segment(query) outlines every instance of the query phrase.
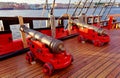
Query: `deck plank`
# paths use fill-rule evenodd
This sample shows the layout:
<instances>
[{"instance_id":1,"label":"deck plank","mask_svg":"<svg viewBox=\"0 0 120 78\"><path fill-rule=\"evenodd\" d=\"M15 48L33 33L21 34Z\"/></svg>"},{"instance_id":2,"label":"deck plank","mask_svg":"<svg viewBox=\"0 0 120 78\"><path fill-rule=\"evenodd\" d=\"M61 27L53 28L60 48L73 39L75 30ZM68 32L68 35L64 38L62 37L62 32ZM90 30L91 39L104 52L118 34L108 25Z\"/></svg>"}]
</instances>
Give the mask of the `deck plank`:
<instances>
[{"instance_id":1,"label":"deck plank","mask_svg":"<svg viewBox=\"0 0 120 78\"><path fill-rule=\"evenodd\" d=\"M65 74L65 78L66 78L66 76L69 76L69 75L74 73L74 71L79 70L82 67L89 63L89 62L95 59L99 56L94 57L95 54L97 54L97 51L99 51L100 50L100 48L97 48L97 49L93 49L94 46L91 47L88 47L89 49L84 49L85 51L80 51L78 52L78 55L82 55L82 56L79 56L77 57L77 56L74 56L75 58L74 58L75 59L74 62L72 64L74 65L72 67L70 67L70 69L66 69L66 71L62 71L59 73L57 72L58 74L54 75L53 78L55 77L62 76ZM81 58L82 57L84 56L84 58ZM94 51L96 51L95 53ZM82 55L83 53L84 55ZM91 48L92 48L92 51ZM86 48L88 48L86 47ZM86 51L86 50L88 50ZM80 58L78 59L78 58ZM91 59L89 60L89 59ZM85 53L85 54L84 54ZM87 60L88 60L88 61ZM76 68L77 67L77 68ZM70 70L71 70L71 71Z\"/></svg>"},{"instance_id":2,"label":"deck plank","mask_svg":"<svg viewBox=\"0 0 120 78\"><path fill-rule=\"evenodd\" d=\"M120 59L119 61L120 58L117 59L108 67L98 75L97 74L97 78L105 78L109 73L110 72L114 69L120 64Z\"/></svg>"},{"instance_id":3,"label":"deck plank","mask_svg":"<svg viewBox=\"0 0 120 78\"><path fill-rule=\"evenodd\" d=\"M105 59L101 62L105 61L104 63L100 63L99 65L99 63L96 65L97 67L98 68L94 69L95 70L90 73L89 72L89 76L87 75L84 76L93 77L94 78L95 77L102 72L109 66L112 64L113 64L114 61L116 61L116 59L108 58ZM116 54L113 55L116 56ZM106 59L107 59L108 60L106 60ZM98 65L99 66L97 66L97 65ZM104 78L104 77L103 76L103 78Z\"/></svg>"},{"instance_id":4,"label":"deck plank","mask_svg":"<svg viewBox=\"0 0 120 78\"><path fill-rule=\"evenodd\" d=\"M106 77L107 78L116 78L117 76L120 72L120 64L117 66L115 66L117 67L110 72L109 73Z\"/></svg>"},{"instance_id":5,"label":"deck plank","mask_svg":"<svg viewBox=\"0 0 120 78\"><path fill-rule=\"evenodd\" d=\"M69 77L72 77L70 78L77 76L78 74L82 74L83 72L87 72L89 68L96 66L97 68L96 64L97 64L102 60L107 59L105 58L111 54L109 53L105 53L107 54L104 54L103 58L102 56L98 58L92 62L82 68L78 71L77 71ZM90 69L90 71L91 71L91 70Z\"/></svg>"},{"instance_id":6,"label":"deck plank","mask_svg":"<svg viewBox=\"0 0 120 78\"><path fill-rule=\"evenodd\" d=\"M33 65L28 64L28 63L25 59L25 55L27 54L24 54L14 57L1 61L0 62L0 78L2 77L7 78L50 78L48 77L55 78L68 78L66 77L73 78L77 78L75 77L82 78L86 78L84 77L92 78L96 77L97 78L120 78L120 34L120 30L110 30L109 33L110 37L111 35L111 40L109 44L101 47L96 47L92 44L88 43L83 44L78 42L77 39L77 37L69 39L64 41L65 45L66 49L67 47L67 52L71 53L73 55L74 59L73 63L68 67L60 70L56 70L53 74L52 76L48 76L42 72L43 64L44 63L39 62Z\"/></svg>"}]
</instances>

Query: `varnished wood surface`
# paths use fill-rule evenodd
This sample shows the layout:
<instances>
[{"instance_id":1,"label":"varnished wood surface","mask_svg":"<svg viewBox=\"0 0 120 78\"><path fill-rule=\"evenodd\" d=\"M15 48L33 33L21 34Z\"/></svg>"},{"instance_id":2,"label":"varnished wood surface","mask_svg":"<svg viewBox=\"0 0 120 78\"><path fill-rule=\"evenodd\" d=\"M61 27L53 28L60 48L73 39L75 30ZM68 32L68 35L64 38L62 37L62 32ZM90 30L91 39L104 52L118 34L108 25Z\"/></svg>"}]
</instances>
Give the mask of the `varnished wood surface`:
<instances>
[{"instance_id":1,"label":"varnished wood surface","mask_svg":"<svg viewBox=\"0 0 120 78\"><path fill-rule=\"evenodd\" d=\"M88 43L83 44L78 42L77 37L64 41L66 47L68 52L72 54L74 58L74 60L72 64L68 67L64 69L60 70L56 70L53 74L52 76L48 76L43 73L42 70L43 63L40 62L36 64L32 65L28 64L28 63L25 59L25 54L24 54L14 57L1 61L0 62L0 78L50 78L71 78L120 78L120 30L111 30L109 32L111 39L110 43L107 45L100 47L96 47L92 44Z\"/></svg>"}]
</instances>

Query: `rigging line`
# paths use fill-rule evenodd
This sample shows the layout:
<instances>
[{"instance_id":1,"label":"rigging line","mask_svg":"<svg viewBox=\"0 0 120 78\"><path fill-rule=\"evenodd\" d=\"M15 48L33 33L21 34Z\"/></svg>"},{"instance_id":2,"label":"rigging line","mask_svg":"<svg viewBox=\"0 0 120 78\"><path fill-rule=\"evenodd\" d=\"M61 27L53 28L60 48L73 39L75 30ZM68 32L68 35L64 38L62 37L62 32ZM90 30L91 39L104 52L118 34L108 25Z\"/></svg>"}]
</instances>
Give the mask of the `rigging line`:
<instances>
[{"instance_id":1,"label":"rigging line","mask_svg":"<svg viewBox=\"0 0 120 78\"><path fill-rule=\"evenodd\" d=\"M48 4L45 2L44 6L43 4L43 9L41 15L42 16L44 16L46 10L46 6ZM46 1L47 1L48 0L46 0Z\"/></svg>"},{"instance_id":2,"label":"rigging line","mask_svg":"<svg viewBox=\"0 0 120 78\"><path fill-rule=\"evenodd\" d=\"M72 15L73 17L75 15L78 8L82 1L83 0L80 0L74 11Z\"/></svg>"},{"instance_id":3,"label":"rigging line","mask_svg":"<svg viewBox=\"0 0 120 78\"><path fill-rule=\"evenodd\" d=\"M102 1L100 0L99 1L97 4L96 8L93 10L92 15L94 15L98 7L98 4Z\"/></svg>"},{"instance_id":4,"label":"rigging line","mask_svg":"<svg viewBox=\"0 0 120 78\"><path fill-rule=\"evenodd\" d=\"M82 1L83 0L80 0L75 9L72 15L73 16L75 16L77 10ZM65 29L68 27L68 22L67 25L66 24Z\"/></svg>"},{"instance_id":5,"label":"rigging line","mask_svg":"<svg viewBox=\"0 0 120 78\"><path fill-rule=\"evenodd\" d=\"M103 11L106 4L105 3L107 3L107 0L106 1L101 9L98 15L100 16Z\"/></svg>"},{"instance_id":6,"label":"rigging line","mask_svg":"<svg viewBox=\"0 0 120 78\"><path fill-rule=\"evenodd\" d=\"M111 6L107 14L107 16L106 14L104 21L107 17L109 13L110 14L112 8L116 1L117 0L114 0L114 1Z\"/></svg>"},{"instance_id":7,"label":"rigging line","mask_svg":"<svg viewBox=\"0 0 120 78\"><path fill-rule=\"evenodd\" d=\"M44 16L46 11L47 1L47 0L46 1L44 5L43 4L43 9L41 15L42 16ZM40 21L40 26L42 26L42 21ZM48 13L49 13L49 12L48 11Z\"/></svg>"},{"instance_id":8,"label":"rigging line","mask_svg":"<svg viewBox=\"0 0 120 78\"><path fill-rule=\"evenodd\" d=\"M82 1L83 0L80 0L73 13L72 16L74 16L79 6ZM61 18L61 17L60 16L60 18Z\"/></svg>"},{"instance_id":9,"label":"rigging line","mask_svg":"<svg viewBox=\"0 0 120 78\"><path fill-rule=\"evenodd\" d=\"M48 12L49 14L48 2L48 0L46 0L46 4Z\"/></svg>"},{"instance_id":10,"label":"rigging line","mask_svg":"<svg viewBox=\"0 0 120 78\"><path fill-rule=\"evenodd\" d=\"M53 0L53 2L51 10L50 15L53 15L55 3L55 0Z\"/></svg>"},{"instance_id":11,"label":"rigging line","mask_svg":"<svg viewBox=\"0 0 120 78\"><path fill-rule=\"evenodd\" d=\"M109 7L112 0L110 0L106 8L105 9L105 10L102 15L104 15L106 12L108 8Z\"/></svg>"},{"instance_id":12,"label":"rigging line","mask_svg":"<svg viewBox=\"0 0 120 78\"><path fill-rule=\"evenodd\" d=\"M103 17L106 12L108 8L109 7L106 7L103 13L101 15L103 16L100 18L104 18ZM109 6L112 0L110 0L107 6L108 6Z\"/></svg>"},{"instance_id":13,"label":"rigging line","mask_svg":"<svg viewBox=\"0 0 120 78\"><path fill-rule=\"evenodd\" d=\"M87 13L90 8L92 3L93 3L93 0L91 0L91 1L86 11L85 10L85 15Z\"/></svg>"},{"instance_id":14,"label":"rigging line","mask_svg":"<svg viewBox=\"0 0 120 78\"><path fill-rule=\"evenodd\" d=\"M84 9L88 0L86 0L83 6L78 15L82 14L81 13Z\"/></svg>"},{"instance_id":15,"label":"rigging line","mask_svg":"<svg viewBox=\"0 0 120 78\"><path fill-rule=\"evenodd\" d=\"M67 14L70 7L71 0L69 0L69 2L66 13Z\"/></svg>"}]
</instances>

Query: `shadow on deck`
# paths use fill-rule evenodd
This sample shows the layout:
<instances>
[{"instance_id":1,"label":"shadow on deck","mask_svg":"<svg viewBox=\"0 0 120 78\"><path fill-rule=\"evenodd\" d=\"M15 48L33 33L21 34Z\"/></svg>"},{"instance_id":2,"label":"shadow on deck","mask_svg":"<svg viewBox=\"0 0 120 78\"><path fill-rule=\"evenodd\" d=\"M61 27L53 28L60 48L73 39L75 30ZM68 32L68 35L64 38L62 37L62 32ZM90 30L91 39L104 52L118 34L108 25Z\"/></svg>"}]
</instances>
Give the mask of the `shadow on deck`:
<instances>
[{"instance_id":1,"label":"shadow on deck","mask_svg":"<svg viewBox=\"0 0 120 78\"><path fill-rule=\"evenodd\" d=\"M120 30L111 30L110 32L111 40L109 44L102 47L95 47L94 45L87 43L83 44L78 42L77 39L77 37L64 41L66 48L67 46L67 51L71 53L73 55L74 59L73 63L68 67L64 69L55 71L51 77L52 78L59 78L57 77L64 78L68 78L66 77L73 78L87 78L85 77L92 78L112 78L120 78ZM29 78L45 78L50 76L46 76L43 72L42 74L42 69L43 63L41 63L41 62L34 65L31 65L26 62L25 58L25 54L23 54L21 55L7 59L7 60L0 61L0 77L11 78L24 78L22 77Z\"/></svg>"}]
</instances>

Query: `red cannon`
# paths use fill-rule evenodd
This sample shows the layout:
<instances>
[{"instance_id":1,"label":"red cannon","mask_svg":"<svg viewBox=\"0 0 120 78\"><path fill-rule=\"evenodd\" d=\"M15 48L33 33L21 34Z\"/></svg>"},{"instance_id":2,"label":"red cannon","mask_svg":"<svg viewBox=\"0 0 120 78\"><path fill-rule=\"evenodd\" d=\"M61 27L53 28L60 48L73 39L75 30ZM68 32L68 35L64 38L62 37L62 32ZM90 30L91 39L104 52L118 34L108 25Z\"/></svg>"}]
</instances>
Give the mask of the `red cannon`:
<instances>
[{"instance_id":1,"label":"red cannon","mask_svg":"<svg viewBox=\"0 0 120 78\"><path fill-rule=\"evenodd\" d=\"M34 30L28 28L24 26L21 26L20 30L26 33L32 37L28 39L28 44L30 48L30 51L27 53L26 58L27 59L29 63L31 63L37 59L40 60L45 63L43 67L44 67L43 72L48 73L46 74L50 75L55 71L53 70L60 69L64 68L70 65L73 60L72 54L71 56L69 53L66 53L63 42L59 40L58 40L46 35Z\"/></svg>"},{"instance_id":2,"label":"red cannon","mask_svg":"<svg viewBox=\"0 0 120 78\"><path fill-rule=\"evenodd\" d=\"M106 34L104 29L94 26L83 23L81 23L76 21L72 21L70 22L76 24L79 28L79 34L80 34L78 38L80 42L90 41L96 46L102 46L107 43L109 43L110 39L110 37Z\"/></svg>"}]
</instances>

